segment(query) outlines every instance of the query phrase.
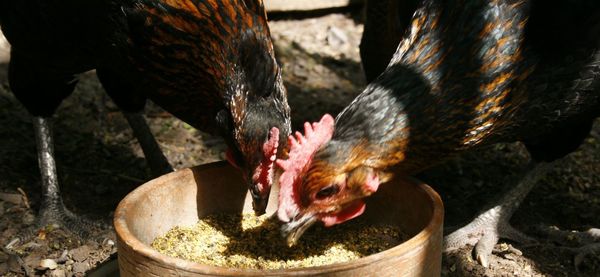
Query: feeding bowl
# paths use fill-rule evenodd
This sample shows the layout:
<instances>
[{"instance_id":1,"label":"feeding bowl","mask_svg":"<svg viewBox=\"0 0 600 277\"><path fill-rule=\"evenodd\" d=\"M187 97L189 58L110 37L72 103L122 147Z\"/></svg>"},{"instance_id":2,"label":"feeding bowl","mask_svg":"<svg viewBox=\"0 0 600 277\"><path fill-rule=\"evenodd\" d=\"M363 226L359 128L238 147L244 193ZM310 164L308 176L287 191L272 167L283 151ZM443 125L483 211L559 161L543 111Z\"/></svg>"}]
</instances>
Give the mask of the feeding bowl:
<instances>
[{"instance_id":1,"label":"feeding bowl","mask_svg":"<svg viewBox=\"0 0 600 277\"><path fill-rule=\"evenodd\" d=\"M265 270L228 268L206 265L171 257L162 254L150 247L150 243L158 236L162 235L175 226L191 226L204 216L215 213L252 213L251 199L239 173L225 162L218 162L177 171L152 180L139 187L124 198L116 209L114 222L117 235L119 268L121 276L440 276L443 221L443 206L438 194L428 186L414 179L396 179L382 185L376 193L367 199L367 208L362 217L375 224L385 223L397 226L411 238L390 249L352 261L322 266L290 269ZM276 212L277 188L273 187L267 213Z\"/></svg>"}]
</instances>

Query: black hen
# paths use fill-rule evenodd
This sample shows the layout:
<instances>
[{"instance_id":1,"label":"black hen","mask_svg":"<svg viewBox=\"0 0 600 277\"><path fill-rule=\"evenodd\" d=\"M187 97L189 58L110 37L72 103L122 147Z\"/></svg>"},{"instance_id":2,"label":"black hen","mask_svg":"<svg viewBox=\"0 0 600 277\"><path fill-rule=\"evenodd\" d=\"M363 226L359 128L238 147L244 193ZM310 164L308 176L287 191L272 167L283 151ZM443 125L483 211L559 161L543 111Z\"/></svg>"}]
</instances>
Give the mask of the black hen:
<instances>
[{"instance_id":1,"label":"black hen","mask_svg":"<svg viewBox=\"0 0 600 277\"><path fill-rule=\"evenodd\" d=\"M86 227L64 207L59 192L49 119L64 98L72 92L77 82L76 74L94 69L107 92L124 112L136 135L155 174L172 171L140 113L148 99L194 127L204 131L223 134L230 148L228 156L243 172L254 195L257 213L265 209L273 176L273 164L280 147L279 140L290 133L289 108L279 66L275 59L264 7L261 0L129 0L53 1L0 1L0 25L12 47L9 68L9 82L13 93L34 117L44 196L40 217L40 224L56 223L66 226L82 234L86 234Z\"/></svg>"}]
</instances>

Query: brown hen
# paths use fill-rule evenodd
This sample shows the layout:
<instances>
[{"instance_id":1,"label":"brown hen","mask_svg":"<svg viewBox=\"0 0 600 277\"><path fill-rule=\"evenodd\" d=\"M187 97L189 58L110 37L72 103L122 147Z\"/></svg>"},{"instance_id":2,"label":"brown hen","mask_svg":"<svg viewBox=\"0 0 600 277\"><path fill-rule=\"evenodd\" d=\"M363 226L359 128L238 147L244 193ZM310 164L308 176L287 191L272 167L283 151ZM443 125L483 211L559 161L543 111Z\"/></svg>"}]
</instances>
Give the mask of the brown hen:
<instances>
[{"instance_id":1,"label":"brown hen","mask_svg":"<svg viewBox=\"0 0 600 277\"><path fill-rule=\"evenodd\" d=\"M593 0L553 1L531 0L446 1L438 0L425 0L420 2L409 27L387 67L360 95L334 119L326 116L318 123L306 126L306 138L299 134L290 140L292 148L288 160L278 162L285 171L281 177L279 218L286 223L283 230L290 244L294 243L311 224L320 221L329 226L357 217L366 209L363 199L373 193L393 175L413 175L454 155L493 143L520 141L525 144L532 157L532 169L514 189L470 224L447 237L446 244L448 249L474 243L477 260L487 265L487 257L500 237L526 242L532 240L509 225L508 220L519 204L552 163L577 148L589 132L593 121L600 113L600 2Z\"/></svg>"}]
</instances>

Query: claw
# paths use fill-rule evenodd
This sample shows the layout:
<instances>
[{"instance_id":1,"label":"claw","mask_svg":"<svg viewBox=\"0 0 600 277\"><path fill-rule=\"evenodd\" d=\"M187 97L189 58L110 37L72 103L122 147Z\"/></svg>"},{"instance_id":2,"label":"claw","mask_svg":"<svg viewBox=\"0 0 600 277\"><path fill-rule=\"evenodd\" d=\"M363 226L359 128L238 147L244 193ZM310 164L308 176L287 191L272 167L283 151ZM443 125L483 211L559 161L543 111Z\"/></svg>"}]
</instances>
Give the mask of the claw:
<instances>
[{"instance_id":1,"label":"claw","mask_svg":"<svg viewBox=\"0 0 600 277\"><path fill-rule=\"evenodd\" d=\"M477 258L478 263L482 265L483 267L487 268L489 267L488 256L489 254L486 255L482 254L481 255L477 255L476 260Z\"/></svg>"},{"instance_id":2,"label":"claw","mask_svg":"<svg viewBox=\"0 0 600 277\"><path fill-rule=\"evenodd\" d=\"M497 217L502 213L495 207L483 213L470 223L462 228L457 230L445 237L444 244L445 251L457 249L467 245L474 245L473 252L473 256L478 263L485 267L489 267L489 258L500 238L508 239L514 241L524 244L529 244L536 241L513 227L508 223L506 218L502 219Z\"/></svg>"},{"instance_id":3,"label":"claw","mask_svg":"<svg viewBox=\"0 0 600 277\"><path fill-rule=\"evenodd\" d=\"M483 235L477 243L473 249L476 259L482 266L487 268L489 265L489 256L492 252L495 245L499 241L499 236L496 231L492 230L486 230Z\"/></svg>"}]
</instances>

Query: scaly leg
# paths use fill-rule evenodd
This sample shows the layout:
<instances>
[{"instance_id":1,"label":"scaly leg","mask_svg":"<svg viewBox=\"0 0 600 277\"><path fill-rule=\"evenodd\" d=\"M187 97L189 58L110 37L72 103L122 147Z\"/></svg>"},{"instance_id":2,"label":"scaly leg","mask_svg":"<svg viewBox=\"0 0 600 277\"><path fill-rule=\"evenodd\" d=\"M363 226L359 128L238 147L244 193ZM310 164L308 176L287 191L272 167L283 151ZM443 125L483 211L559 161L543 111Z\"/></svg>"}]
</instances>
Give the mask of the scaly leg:
<instances>
[{"instance_id":1,"label":"scaly leg","mask_svg":"<svg viewBox=\"0 0 600 277\"><path fill-rule=\"evenodd\" d=\"M110 228L109 224L93 221L79 217L65 207L60 194L60 190L57 178L57 174L52 133L49 119L41 117L34 117L33 121L35 133L39 167L41 175L42 193L42 202L36 224L35 228L42 228L49 225L57 225L64 229L68 230L83 238L89 237L91 230L99 228ZM28 240L35 232L33 229L22 234L18 240Z\"/></svg>"},{"instance_id":2,"label":"scaly leg","mask_svg":"<svg viewBox=\"0 0 600 277\"><path fill-rule=\"evenodd\" d=\"M161 150L150 129L141 111L142 111L146 103L146 98L144 93L139 91L136 85L133 85L130 81L111 69L99 68L96 72L99 79L108 94L122 111L141 147L152 173L157 176L174 171Z\"/></svg>"},{"instance_id":3,"label":"scaly leg","mask_svg":"<svg viewBox=\"0 0 600 277\"><path fill-rule=\"evenodd\" d=\"M168 173L173 171L173 169L161 150L159 145L153 135L145 119L141 113L132 113L124 112L125 117L133 130L135 136L140 144L140 145L153 174L157 176Z\"/></svg>"},{"instance_id":4,"label":"scaly leg","mask_svg":"<svg viewBox=\"0 0 600 277\"><path fill-rule=\"evenodd\" d=\"M453 232L445 237L444 244L445 251L449 251L460 248L466 245L474 245L474 255L479 263L486 267L489 265L489 257L494 247L500 238L507 239L526 244L534 242L534 240L510 225L509 220L517 209L523 200L536 184L553 166L554 162L550 163L542 163L532 164L531 168L518 185L505 194L498 202L489 209L483 212L467 225Z\"/></svg>"}]
</instances>

